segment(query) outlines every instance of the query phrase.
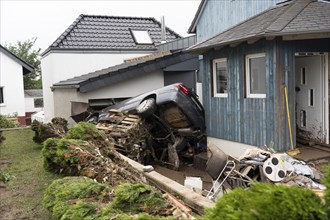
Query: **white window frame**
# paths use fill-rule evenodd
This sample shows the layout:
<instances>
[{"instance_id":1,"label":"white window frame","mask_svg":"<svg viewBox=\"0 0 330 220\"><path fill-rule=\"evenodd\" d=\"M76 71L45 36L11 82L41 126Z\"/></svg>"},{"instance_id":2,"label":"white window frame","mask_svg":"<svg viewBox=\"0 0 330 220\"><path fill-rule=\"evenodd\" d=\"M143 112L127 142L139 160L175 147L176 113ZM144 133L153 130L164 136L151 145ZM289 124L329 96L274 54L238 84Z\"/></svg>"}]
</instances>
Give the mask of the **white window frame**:
<instances>
[{"instance_id":1,"label":"white window frame","mask_svg":"<svg viewBox=\"0 0 330 220\"><path fill-rule=\"evenodd\" d=\"M228 63L227 58L221 58L217 59L215 59L214 58L212 67L213 69L213 73L212 71L213 77L213 95L214 97L227 98L228 96ZM227 69L227 92L225 93L218 93L217 90L217 81L216 64L222 62L226 62L227 64L226 71Z\"/></svg>"},{"instance_id":2,"label":"white window frame","mask_svg":"<svg viewBox=\"0 0 330 220\"><path fill-rule=\"evenodd\" d=\"M246 90L247 98L266 98L266 94L251 94L250 91L250 64L249 60L252 58L255 58L266 57L266 54L264 53L255 53L257 54L252 54L246 55L245 59L246 67Z\"/></svg>"},{"instance_id":3,"label":"white window frame","mask_svg":"<svg viewBox=\"0 0 330 220\"><path fill-rule=\"evenodd\" d=\"M148 31L149 30L143 30L131 29L131 33L136 44L141 45L150 45L154 44L154 43ZM140 33L144 33L145 35L146 36L142 36L138 34ZM141 39L144 37L148 38L145 40Z\"/></svg>"},{"instance_id":4,"label":"white window frame","mask_svg":"<svg viewBox=\"0 0 330 220\"><path fill-rule=\"evenodd\" d=\"M2 97L3 101L4 102L0 103L0 106L5 106L5 99L4 90L4 86L0 86L0 87L2 90Z\"/></svg>"}]
</instances>

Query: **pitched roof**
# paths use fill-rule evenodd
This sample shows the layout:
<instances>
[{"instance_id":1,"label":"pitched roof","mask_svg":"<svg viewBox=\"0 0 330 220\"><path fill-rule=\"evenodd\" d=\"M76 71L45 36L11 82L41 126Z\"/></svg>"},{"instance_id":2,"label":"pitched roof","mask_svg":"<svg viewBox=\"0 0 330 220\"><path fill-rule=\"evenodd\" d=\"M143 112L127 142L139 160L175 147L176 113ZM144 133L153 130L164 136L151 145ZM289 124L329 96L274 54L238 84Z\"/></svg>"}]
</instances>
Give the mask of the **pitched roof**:
<instances>
[{"instance_id":1,"label":"pitched roof","mask_svg":"<svg viewBox=\"0 0 330 220\"><path fill-rule=\"evenodd\" d=\"M144 59L137 59L133 61L124 63L114 66L90 73L69 79L53 84L52 89L61 88L77 88L81 92L86 92L90 91L114 84L124 80L148 73L185 61L196 58L196 56L190 54L185 52L179 51L181 52L169 53L161 53L157 55L145 56Z\"/></svg>"},{"instance_id":2,"label":"pitched roof","mask_svg":"<svg viewBox=\"0 0 330 220\"><path fill-rule=\"evenodd\" d=\"M291 2L273 7L217 35L191 47L188 50L192 52L197 52L206 51L215 47L220 47L231 44L239 43L244 41L266 37L271 37L304 34L325 34L325 37L330 38L330 2L311 0L296 0Z\"/></svg>"},{"instance_id":3,"label":"pitched roof","mask_svg":"<svg viewBox=\"0 0 330 220\"><path fill-rule=\"evenodd\" d=\"M188 30L188 33L196 33L196 26L199 19L201 15L201 13L203 10L206 4L207 0L202 0L200 3L200 4L197 11L191 24Z\"/></svg>"},{"instance_id":4,"label":"pitched roof","mask_svg":"<svg viewBox=\"0 0 330 220\"><path fill-rule=\"evenodd\" d=\"M2 52L15 61L23 67L23 75L30 73L34 70L34 67L23 60L14 54L6 48L1 45L0 46L0 51Z\"/></svg>"},{"instance_id":5,"label":"pitched roof","mask_svg":"<svg viewBox=\"0 0 330 220\"><path fill-rule=\"evenodd\" d=\"M84 50L88 49L107 50L132 50L155 49L155 46L161 43L161 24L155 19L151 17L126 17L112 16L86 15L82 14L72 23L70 27L65 30L63 34L56 39L52 44L43 54L52 49ZM154 44L154 45L142 45L136 44L130 30L147 30ZM169 28L166 28L166 39L169 41L181 38L181 36Z\"/></svg>"},{"instance_id":6,"label":"pitched roof","mask_svg":"<svg viewBox=\"0 0 330 220\"><path fill-rule=\"evenodd\" d=\"M25 96L26 97L43 97L43 94L42 89L31 89L29 90L24 90Z\"/></svg>"}]
</instances>

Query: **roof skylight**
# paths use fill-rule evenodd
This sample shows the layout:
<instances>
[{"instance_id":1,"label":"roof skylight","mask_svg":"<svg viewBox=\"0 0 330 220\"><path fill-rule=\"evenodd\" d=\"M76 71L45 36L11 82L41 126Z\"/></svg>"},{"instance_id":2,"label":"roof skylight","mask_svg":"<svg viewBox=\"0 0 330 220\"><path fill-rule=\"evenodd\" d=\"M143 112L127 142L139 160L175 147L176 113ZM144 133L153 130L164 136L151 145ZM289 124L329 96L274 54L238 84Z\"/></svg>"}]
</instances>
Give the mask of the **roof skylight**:
<instances>
[{"instance_id":1,"label":"roof skylight","mask_svg":"<svg viewBox=\"0 0 330 220\"><path fill-rule=\"evenodd\" d=\"M131 30L134 40L136 44L153 44L152 38L151 40L149 33L147 32L149 31L141 30Z\"/></svg>"}]
</instances>

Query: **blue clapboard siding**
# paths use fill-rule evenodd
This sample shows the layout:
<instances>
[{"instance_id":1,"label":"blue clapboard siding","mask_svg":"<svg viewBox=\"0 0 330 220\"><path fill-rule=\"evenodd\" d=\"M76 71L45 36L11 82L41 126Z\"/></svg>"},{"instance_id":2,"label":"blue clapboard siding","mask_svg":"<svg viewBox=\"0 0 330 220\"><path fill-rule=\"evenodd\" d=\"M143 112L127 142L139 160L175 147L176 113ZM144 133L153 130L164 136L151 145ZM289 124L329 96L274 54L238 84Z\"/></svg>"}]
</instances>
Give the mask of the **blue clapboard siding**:
<instances>
[{"instance_id":1,"label":"blue clapboard siding","mask_svg":"<svg viewBox=\"0 0 330 220\"><path fill-rule=\"evenodd\" d=\"M283 2L285 0L207 0L204 8L197 23L197 42L200 42L213 36L253 16L275 5L279 2Z\"/></svg>"},{"instance_id":2,"label":"blue clapboard siding","mask_svg":"<svg viewBox=\"0 0 330 220\"><path fill-rule=\"evenodd\" d=\"M208 135L217 138L259 146L274 144L274 148L278 150L286 150L290 149L290 140L288 127L284 93L284 85L287 86L289 98L289 105L294 142L295 144L295 97L295 52L325 52L330 51L329 39L290 41L284 41L276 39L271 41L265 40L261 40L251 45L243 43L233 48L227 47L220 50L214 50L204 54L203 64L201 68L203 71L203 103L206 115L207 131ZM266 98L244 98L244 69L245 55L262 52L266 53ZM212 60L218 58L227 58L228 62L228 97L224 98L212 97L212 80L211 76L212 72Z\"/></svg>"}]
</instances>

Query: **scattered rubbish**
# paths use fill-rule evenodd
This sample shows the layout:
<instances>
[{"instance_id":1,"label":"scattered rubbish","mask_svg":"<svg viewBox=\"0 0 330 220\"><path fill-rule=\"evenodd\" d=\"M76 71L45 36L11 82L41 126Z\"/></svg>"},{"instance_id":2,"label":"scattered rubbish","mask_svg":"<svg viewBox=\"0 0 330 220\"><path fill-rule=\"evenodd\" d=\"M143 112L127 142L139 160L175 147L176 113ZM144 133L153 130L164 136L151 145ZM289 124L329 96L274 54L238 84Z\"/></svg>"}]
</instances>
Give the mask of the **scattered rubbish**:
<instances>
[{"instance_id":1,"label":"scattered rubbish","mask_svg":"<svg viewBox=\"0 0 330 220\"><path fill-rule=\"evenodd\" d=\"M192 209L188 207L182 202L180 201L175 197L168 193L165 193L163 196L163 198L166 198L169 204L170 204L175 208L173 212L173 216L178 219L195 219L192 215Z\"/></svg>"},{"instance_id":2,"label":"scattered rubbish","mask_svg":"<svg viewBox=\"0 0 330 220\"><path fill-rule=\"evenodd\" d=\"M185 186L191 189L195 192L199 194L202 194L203 186L203 182L201 178L199 177L186 177L185 181L184 182L184 186Z\"/></svg>"},{"instance_id":3,"label":"scattered rubbish","mask_svg":"<svg viewBox=\"0 0 330 220\"><path fill-rule=\"evenodd\" d=\"M143 168L144 173L145 172L150 172L154 170L153 166L149 165L145 166Z\"/></svg>"},{"instance_id":4,"label":"scattered rubbish","mask_svg":"<svg viewBox=\"0 0 330 220\"><path fill-rule=\"evenodd\" d=\"M293 156L297 155L301 153L299 149L298 148L291 150L287 151L287 153L289 156Z\"/></svg>"},{"instance_id":5,"label":"scattered rubbish","mask_svg":"<svg viewBox=\"0 0 330 220\"><path fill-rule=\"evenodd\" d=\"M218 196L227 191L239 187L247 188L254 181L265 182L277 184L284 184L292 186L298 186L316 190L323 190L326 188L320 182L323 174L317 170L312 164L308 164L303 161L295 159L286 153L277 153L271 149L249 149L237 159L230 157L221 151L218 147L211 143L207 146L209 146L210 155L207 164L206 170L213 180L213 185L206 197L214 201L215 201ZM300 151L297 149L296 153Z\"/></svg>"}]
</instances>

